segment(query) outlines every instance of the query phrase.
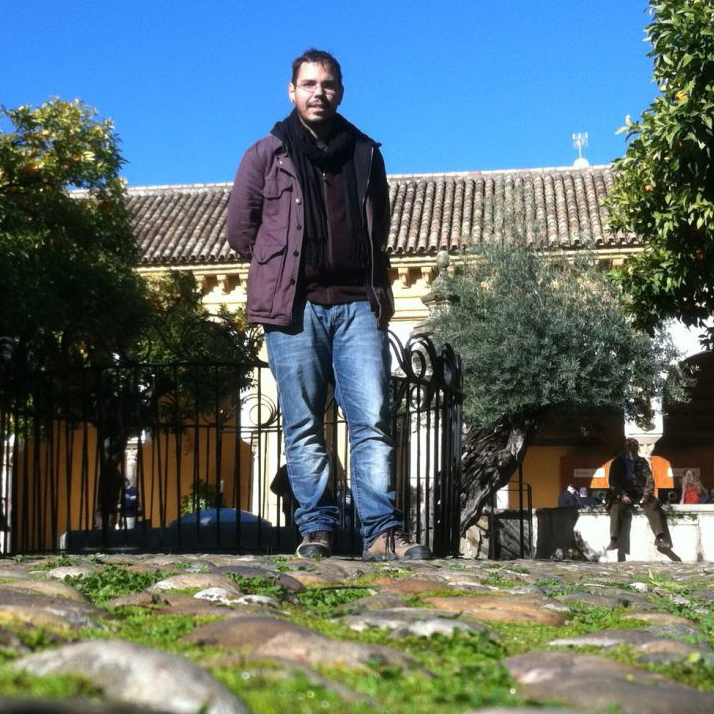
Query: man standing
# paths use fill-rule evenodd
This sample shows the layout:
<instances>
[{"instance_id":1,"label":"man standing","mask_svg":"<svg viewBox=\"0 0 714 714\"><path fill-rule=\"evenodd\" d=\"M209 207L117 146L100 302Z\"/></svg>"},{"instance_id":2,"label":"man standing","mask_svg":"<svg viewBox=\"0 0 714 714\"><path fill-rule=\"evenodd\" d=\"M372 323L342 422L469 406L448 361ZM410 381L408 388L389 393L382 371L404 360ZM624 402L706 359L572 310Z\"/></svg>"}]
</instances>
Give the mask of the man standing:
<instances>
[{"instance_id":1,"label":"man standing","mask_svg":"<svg viewBox=\"0 0 714 714\"><path fill-rule=\"evenodd\" d=\"M294 518L303 538L296 555L303 557L330 556L339 508L328 487L329 465L324 439L323 422L328 385L333 384L335 396L348 421L351 455L351 488L360 518L365 560L431 557L428 548L412 542L402 529L403 515L395 508L395 492L391 480L393 452L388 405L390 362L387 326L394 310L385 251L389 224L389 202L385 166L377 144L337 113L344 92L340 65L331 54L311 48L293 62L288 94L295 110L245 153L237 173L228 206L227 239L232 248L250 263L247 292L247 319L264 325L269 364L280 394L289 481L298 504Z\"/></svg>"},{"instance_id":2,"label":"man standing","mask_svg":"<svg viewBox=\"0 0 714 714\"><path fill-rule=\"evenodd\" d=\"M611 539L607 550L618 550L618 542L623 515L627 509L633 508L634 504L641 505L647 517L655 537L654 545L658 548L667 548L671 547L666 538L665 516L659 502L654 495L654 479L649 464L645 458L639 455L639 443L634 438L628 438L625 443L625 450L614 459L610 467L609 476L610 492L608 506L610 514L610 533Z\"/></svg>"}]
</instances>

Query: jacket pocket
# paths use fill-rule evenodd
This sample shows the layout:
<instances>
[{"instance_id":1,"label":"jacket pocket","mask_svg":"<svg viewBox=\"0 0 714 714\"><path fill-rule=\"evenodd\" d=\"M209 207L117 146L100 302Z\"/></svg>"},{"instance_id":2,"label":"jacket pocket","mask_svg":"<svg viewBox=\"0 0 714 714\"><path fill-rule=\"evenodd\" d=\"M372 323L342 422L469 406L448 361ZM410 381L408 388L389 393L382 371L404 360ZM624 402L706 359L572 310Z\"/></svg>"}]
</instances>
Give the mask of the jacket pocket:
<instances>
[{"instance_id":1,"label":"jacket pocket","mask_svg":"<svg viewBox=\"0 0 714 714\"><path fill-rule=\"evenodd\" d=\"M276 291L280 283L284 268L286 249L286 244L262 240L258 240L254 246L253 257L249 268L247 292L247 305L249 312L259 313L261 315L268 316L272 314Z\"/></svg>"},{"instance_id":2,"label":"jacket pocket","mask_svg":"<svg viewBox=\"0 0 714 714\"><path fill-rule=\"evenodd\" d=\"M290 179L286 176L281 176L277 178L266 178L263 187L263 209L262 222L269 230L284 229L289 225L293 188Z\"/></svg>"},{"instance_id":3,"label":"jacket pocket","mask_svg":"<svg viewBox=\"0 0 714 714\"><path fill-rule=\"evenodd\" d=\"M266 264L277 256L285 252L286 248L286 243L268 242L264 240L254 245L253 259L261 264Z\"/></svg>"}]
</instances>

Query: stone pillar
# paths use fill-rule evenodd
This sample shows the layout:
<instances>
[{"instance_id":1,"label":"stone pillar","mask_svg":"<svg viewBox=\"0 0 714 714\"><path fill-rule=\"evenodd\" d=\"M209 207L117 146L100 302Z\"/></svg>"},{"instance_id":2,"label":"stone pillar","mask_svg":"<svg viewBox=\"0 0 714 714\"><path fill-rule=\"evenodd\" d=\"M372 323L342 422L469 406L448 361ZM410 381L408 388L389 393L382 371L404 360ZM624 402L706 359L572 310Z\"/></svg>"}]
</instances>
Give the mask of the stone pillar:
<instances>
[{"instance_id":1,"label":"stone pillar","mask_svg":"<svg viewBox=\"0 0 714 714\"><path fill-rule=\"evenodd\" d=\"M447 250L442 250L437 253L436 260L436 268L437 276L432 282L430 291L420 299L429 311L429 317L416 325L411 332L411 337L430 336L433 331L430 322L438 310L446 308L456 299L454 295L449 292L446 281L444 277L448 269L450 262L449 254Z\"/></svg>"},{"instance_id":2,"label":"stone pillar","mask_svg":"<svg viewBox=\"0 0 714 714\"><path fill-rule=\"evenodd\" d=\"M626 438L633 438L637 440L640 445L640 452L650 463L652 467L652 454L656 443L663 435L663 417L661 400L655 398L652 402L653 419L651 423L642 427L637 425L634 420L625 419L624 431Z\"/></svg>"}]
</instances>

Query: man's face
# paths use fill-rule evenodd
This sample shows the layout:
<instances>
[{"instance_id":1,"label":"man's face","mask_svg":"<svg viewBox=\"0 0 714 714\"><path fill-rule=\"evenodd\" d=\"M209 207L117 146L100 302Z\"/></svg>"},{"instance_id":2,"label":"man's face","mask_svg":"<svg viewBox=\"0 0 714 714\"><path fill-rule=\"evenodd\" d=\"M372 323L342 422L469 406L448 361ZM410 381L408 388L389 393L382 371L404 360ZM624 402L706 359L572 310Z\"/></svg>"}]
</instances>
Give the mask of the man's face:
<instances>
[{"instance_id":1,"label":"man's face","mask_svg":"<svg viewBox=\"0 0 714 714\"><path fill-rule=\"evenodd\" d=\"M295 83L289 83L288 90L290 101L294 103L302 123L309 128L318 129L331 124L343 95L343 89L328 65L306 62L301 65Z\"/></svg>"}]
</instances>

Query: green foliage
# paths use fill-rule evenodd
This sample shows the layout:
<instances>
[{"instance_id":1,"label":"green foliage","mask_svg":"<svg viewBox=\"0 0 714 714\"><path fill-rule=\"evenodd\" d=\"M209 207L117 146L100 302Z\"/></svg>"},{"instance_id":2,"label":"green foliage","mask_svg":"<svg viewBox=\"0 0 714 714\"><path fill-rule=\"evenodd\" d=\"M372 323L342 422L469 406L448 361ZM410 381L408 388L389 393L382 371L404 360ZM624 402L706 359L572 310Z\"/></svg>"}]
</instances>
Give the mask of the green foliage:
<instances>
[{"instance_id":1,"label":"green foliage","mask_svg":"<svg viewBox=\"0 0 714 714\"><path fill-rule=\"evenodd\" d=\"M483 246L462 256L454 275L446 277L446 291L457 299L432 320L438 340L451 343L464 359L465 417L470 423L485 427L500 421L541 420L546 414L605 408L624 408L627 414L645 422L651 417L649 398L663 393L667 377L676 374L674 347L661 335L655 340L635 331L626 315L619 288L597 266L595 258L586 252L571 258L536 243L527 244L515 231L504 241Z\"/></svg>"},{"instance_id":2,"label":"green foliage","mask_svg":"<svg viewBox=\"0 0 714 714\"><path fill-rule=\"evenodd\" d=\"M117 137L110 121L98 118L95 111L79 101L70 102L54 99L37 108L0 109L0 116L9 120L11 131L0 131L0 283L3 287L0 333L20 340L30 352L40 349L43 341L77 321L77 315L100 331L124 321L143 302L143 281L132 269L139 257L124 199L125 191L119 172L123 162L118 149ZM71 196L69 188L82 190Z\"/></svg>"},{"instance_id":3,"label":"green foliage","mask_svg":"<svg viewBox=\"0 0 714 714\"><path fill-rule=\"evenodd\" d=\"M375 643L397 646L419 663L423 669L407 672L395 667L376 667L368 674L351 671L340 673L340 679L354 689L379 701L383 711L404 714L432 711L459 712L485 706L514 706L522 701L516 696L512 680L500 661L505 656L502 646L485 635L456 632L449 638L437 634L427 639L411 636L394 640L384 631L368 631L365 636ZM424 670L430 672L431 676L425 675Z\"/></svg>"},{"instance_id":4,"label":"green foliage","mask_svg":"<svg viewBox=\"0 0 714 714\"><path fill-rule=\"evenodd\" d=\"M142 361L156 363L193 362L208 361L218 363L225 362L235 369L235 363L242 364L252 363L257 358L260 342L254 330L250 330L243 310L230 312L223 305L216 315L211 314L203 303L204 293L191 272L171 270L148 284L148 303L143 314L136 317L141 321L137 326L135 356ZM248 384L243 373L240 387ZM186 382L190 376L188 372L183 375Z\"/></svg>"},{"instance_id":5,"label":"green foliage","mask_svg":"<svg viewBox=\"0 0 714 714\"><path fill-rule=\"evenodd\" d=\"M297 599L310 615L321 617L330 617L338 609L357 599L370 595L371 591L366 588L318 587L309 589L297 595Z\"/></svg>"},{"instance_id":6,"label":"green foliage","mask_svg":"<svg viewBox=\"0 0 714 714\"><path fill-rule=\"evenodd\" d=\"M553 639L609 629L646 627L646 622L623 618L629 609L572 605L568 622L559 628L529 623L488 622L488 633L454 633L453 637L436 635L429 638L413 636L393 638L387 629L369 628L358 633L334 618L348 608L350 602L369 593L369 589L340 586L314 588L298 595L286 607L291 619L336 640L383 645L400 650L417 662L413 667L403 668L375 663L367 669L336 668L326 661L317 674L294 672L290 666L269 661L242 660L233 653L180 640L201 624L216 621L216 617L162 614L151 608L124 607L112 609L113 619L101 627L81 629L82 639L122 639L182 655L204 666L257 713L280 714L286 709L307 714L337 710L346 714L370 714L375 711L393 714L422 714L435 711L454 714L485 707L546 706L545 700L525 701L518 696L514 683L501 662L507 657L534 650L553 649L548 643ZM53 698L98 697L102 695L80 679L65 676L40 678L12 672L8 665L18 656L15 651L0 649L0 696ZM714 609L708 601L697 600L691 588L699 588L709 581L704 577L678 587L666 574L648 575L652 585L687 597L691 605L676 604L666 597L649 596L658 608L684 615L700 627L703 641L712 644ZM696 656L678 664L654 665L636 661L637 653L630 646L602 650L578 648L581 652L595 651L600 656L630 663L703 690L712 690L712 666ZM169 572L136 573L107 564L103 580L90 576L70 581L75 585L95 583L83 591L100 605L115 596L139 591ZM284 592L271 578L247 578L236 575L232 579L245 591L279 596ZM22 636L23 644L41 650L54 642L51 633L35 627ZM584 587L555 577L541 579L537 584L551 588L553 596ZM528 569L515 564L507 570L522 572ZM505 571L491 567L494 577ZM353 692L344 700L345 687Z\"/></svg>"},{"instance_id":7,"label":"green foliage","mask_svg":"<svg viewBox=\"0 0 714 714\"><path fill-rule=\"evenodd\" d=\"M38 570L49 570L60 567L73 566L78 564L74 557L66 554L60 554L62 555L55 556L49 559L45 564L36 566Z\"/></svg>"},{"instance_id":8,"label":"green foliage","mask_svg":"<svg viewBox=\"0 0 714 714\"><path fill-rule=\"evenodd\" d=\"M51 629L42 626L32 627L19 623L10 623L8 629L15 634L20 642L26 647L33 651L45 649L57 644L58 641L62 641L66 635L66 633L59 634Z\"/></svg>"},{"instance_id":9,"label":"green foliage","mask_svg":"<svg viewBox=\"0 0 714 714\"><path fill-rule=\"evenodd\" d=\"M234 581L242 593L247 594L258 594L278 598L285 596L285 589L275 581L259 577L248 577L233 573L226 573L226 577Z\"/></svg>"},{"instance_id":10,"label":"green foliage","mask_svg":"<svg viewBox=\"0 0 714 714\"><path fill-rule=\"evenodd\" d=\"M0 284L4 288L0 315L0 337L10 337L17 343L16 364L24 368L64 365L113 367L120 364L212 361L232 364L209 375L192 373L188 367L177 367L172 379L150 385L154 400L173 389L173 416L179 419L196 408L213 410L224 397L248 385L248 374L260 348L241 311L232 314L224 308L212 316L201 302L204 295L191 272L172 271L160 279L150 282L134 271L140 254L132 230L124 183L119 174L123 162L112 123L78 100L69 102L55 98L36 108L0 109L11 129L0 132ZM107 411L121 412L121 404L114 404ZM129 397L136 412L136 396ZM119 395L101 395L102 401Z\"/></svg>"},{"instance_id":11,"label":"green foliage","mask_svg":"<svg viewBox=\"0 0 714 714\"><path fill-rule=\"evenodd\" d=\"M188 514L200 510L204 510L210 508L218 508L223 507L223 496L215 486L200 479L192 483L190 493L182 497L181 502L181 514Z\"/></svg>"},{"instance_id":12,"label":"green foliage","mask_svg":"<svg viewBox=\"0 0 714 714\"><path fill-rule=\"evenodd\" d=\"M680 317L686 324L701 327L714 310L714 192L714 4L709 0L650 0L650 8L654 18L646 30L653 47L649 55L654 58L654 79L660 92L638 122L626 118L624 130L631 141L624 157L615 162L616 178L608 200L611 211L611 228L635 233L646 241L645 250L625 263L621 276L624 287L632 297L632 307L640 326L652 331L662 318ZM714 345L714 328L709 327L704 343Z\"/></svg>"},{"instance_id":13,"label":"green foliage","mask_svg":"<svg viewBox=\"0 0 714 714\"><path fill-rule=\"evenodd\" d=\"M23 672L18 672L8 668L1 668L0 673L0 691L3 697L22 699L31 698L41 700L63 700L73 698L98 699L100 692L94 685L78 676L64 674L39 677Z\"/></svg>"},{"instance_id":14,"label":"green foliage","mask_svg":"<svg viewBox=\"0 0 714 714\"><path fill-rule=\"evenodd\" d=\"M65 578L66 582L74 587L92 602L96 604L103 604L115 597L142 592L147 588L172 574L166 571L138 572L128 570L119 566L110 564L105 566L97 573L82 576Z\"/></svg>"},{"instance_id":15,"label":"green foliage","mask_svg":"<svg viewBox=\"0 0 714 714\"><path fill-rule=\"evenodd\" d=\"M212 668L212 674L227 687L237 693L249 707L252 714L283 714L288 707L291 714L312 714L316 712L345 712L351 714L370 714L370 709L365 706L354 708L347 706L338 695L311 681L304 675L287 676L273 673L268 668L258 669L244 667L239 669L233 668Z\"/></svg>"},{"instance_id":16,"label":"green foliage","mask_svg":"<svg viewBox=\"0 0 714 714\"><path fill-rule=\"evenodd\" d=\"M219 616L205 616L158 614L154 608L122 606L112 611L113 618L108 626L82 628L81 633L82 639L117 639L186 656L199 661L206 655L214 652L214 648L206 648L190 643L182 642L181 638L198 627L219 620Z\"/></svg>"},{"instance_id":17,"label":"green foliage","mask_svg":"<svg viewBox=\"0 0 714 714\"><path fill-rule=\"evenodd\" d=\"M517 587L523 584L522 581L513 578L501 572L501 569L491 569L486 571L488 573L487 577L483 579L483 584L504 588L508 588Z\"/></svg>"}]
</instances>

